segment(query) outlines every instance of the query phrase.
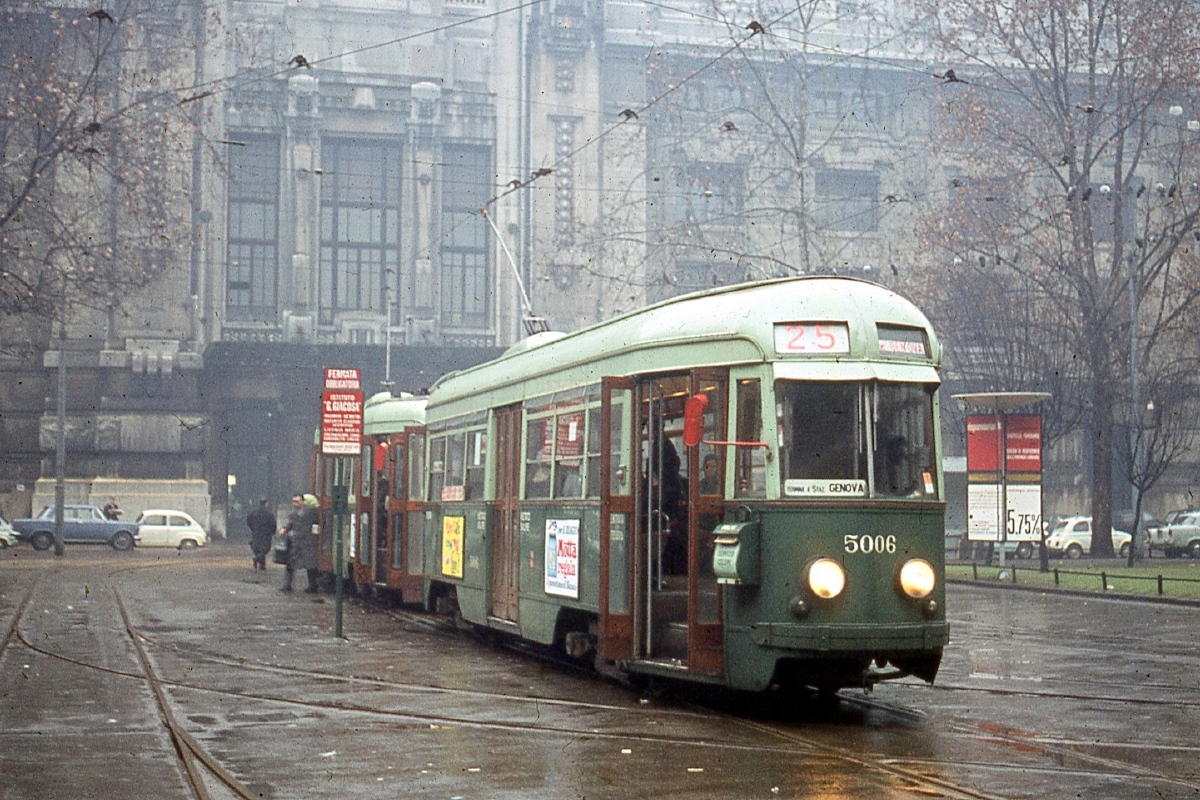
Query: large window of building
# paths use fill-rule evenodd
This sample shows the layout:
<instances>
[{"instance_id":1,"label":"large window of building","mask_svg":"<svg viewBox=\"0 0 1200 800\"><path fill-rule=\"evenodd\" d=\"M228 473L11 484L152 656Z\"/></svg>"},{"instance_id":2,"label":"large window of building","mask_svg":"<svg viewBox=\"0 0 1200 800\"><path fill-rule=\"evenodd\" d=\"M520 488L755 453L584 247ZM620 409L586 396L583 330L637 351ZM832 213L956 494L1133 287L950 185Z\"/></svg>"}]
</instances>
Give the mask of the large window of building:
<instances>
[{"instance_id":1,"label":"large window of building","mask_svg":"<svg viewBox=\"0 0 1200 800\"><path fill-rule=\"evenodd\" d=\"M492 195L494 186L490 149L476 146L449 145L444 148L441 267L442 273L442 323L444 327L485 329L489 326L490 274L487 241L487 224L478 211Z\"/></svg>"},{"instance_id":2,"label":"large window of building","mask_svg":"<svg viewBox=\"0 0 1200 800\"><path fill-rule=\"evenodd\" d=\"M277 311L279 151L277 139L239 134L235 138L245 146L229 146L227 269L226 274L226 312L228 321L275 323Z\"/></svg>"},{"instance_id":3,"label":"large window of building","mask_svg":"<svg viewBox=\"0 0 1200 800\"><path fill-rule=\"evenodd\" d=\"M706 223L722 225L739 225L738 215L743 212L745 189L745 168L743 164L711 162L691 162L677 171L676 215L679 220L691 223Z\"/></svg>"},{"instance_id":4,"label":"large window of building","mask_svg":"<svg viewBox=\"0 0 1200 800\"><path fill-rule=\"evenodd\" d=\"M331 324L337 311L384 311L388 301L397 302L395 294L388 298L385 289L397 287L400 245L401 147L395 142L354 139L330 139L322 142L322 155L319 306L321 323Z\"/></svg>"},{"instance_id":5,"label":"large window of building","mask_svg":"<svg viewBox=\"0 0 1200 800\"><path fill-rule=\"evenodd\" d=\"M865 232L877 231L879 216L879 174L870 170L825 169L817 171L815 176L814 207L817 224L825 230Z\"/></svg>"}]
</instances>

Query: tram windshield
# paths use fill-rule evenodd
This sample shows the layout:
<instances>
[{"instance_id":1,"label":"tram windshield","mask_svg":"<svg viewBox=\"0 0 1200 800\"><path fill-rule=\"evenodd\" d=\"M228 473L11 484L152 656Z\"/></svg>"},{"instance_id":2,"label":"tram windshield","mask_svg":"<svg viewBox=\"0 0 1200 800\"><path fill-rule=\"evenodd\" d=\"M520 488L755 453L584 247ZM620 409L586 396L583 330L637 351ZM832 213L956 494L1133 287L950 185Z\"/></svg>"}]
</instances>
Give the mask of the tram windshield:
<instances>
[{"instance_id":1,"label":"tram windshield","mask_svg":"<svg viewBox=\"0 0 1200 800\"><path fill-rule=\"evenodd\" d=\"M781 489L784 497L892 497L937 499L937 492L932 385L878 382L841 383L783 380L776 382L776 406L780 453Z\"/></svg>"}]
</instances>

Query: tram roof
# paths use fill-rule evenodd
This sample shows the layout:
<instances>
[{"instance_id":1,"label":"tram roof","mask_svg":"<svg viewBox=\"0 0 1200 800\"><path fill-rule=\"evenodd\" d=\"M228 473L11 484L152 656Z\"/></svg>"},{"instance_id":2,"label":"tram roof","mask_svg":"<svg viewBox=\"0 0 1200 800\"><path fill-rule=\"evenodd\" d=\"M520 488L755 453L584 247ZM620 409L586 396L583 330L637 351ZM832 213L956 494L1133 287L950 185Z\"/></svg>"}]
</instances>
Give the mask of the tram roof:
<instances>
[{"instance_id":1,"label":"tram roof","mask_svg":"<svg viewBox=\"0 0 1200 800\"><path fill-rule=\"evenodd\" d=\"M363 431L365 435L395 432L410 426L420 426L424 424L427 398L404 394L396 397L389 392L379 392L365 401L363 408Z\"/></svg>"},{"instance_id":2,"label":"tram roof","mask_svg":"<svg viewBox=\"0 0 1200 800\"><path fill-rule=\"evenodd\" d=\"M885 287L859 279L834 276L809 276L764 281L698 292L667 300L568 334L538 334L513 346L500 358L441 378L433 387L429 402L431 416L442 417L520 401L526 397L593 384L605 376L633 375L710 366L730 366L776 362L791 377L856 380L871 377L935 381L942 350L927 318L909 301ZM847 323L851 352L838 355L783 355L775 353L775 325L805 322ZM928 355L879 357L878 324L923 329L928 340Z\"/></svg>"}]
</instances>

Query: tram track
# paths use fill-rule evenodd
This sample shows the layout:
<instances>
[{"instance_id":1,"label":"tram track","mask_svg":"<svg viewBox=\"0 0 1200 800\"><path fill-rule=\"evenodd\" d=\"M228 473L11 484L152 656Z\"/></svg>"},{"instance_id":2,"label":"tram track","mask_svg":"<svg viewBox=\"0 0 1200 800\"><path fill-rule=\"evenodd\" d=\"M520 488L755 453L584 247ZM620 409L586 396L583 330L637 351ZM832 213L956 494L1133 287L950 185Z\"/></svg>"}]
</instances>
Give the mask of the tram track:
<instances>
[{"instance_id":1,"label":"tram track","mask_svg":"<svg viewBox=\"0 0 1200 800\"><path fill-rule=\"evenodd\" d=\"M948 765L944 763L882 754L869 755L779 726L716 711L735 726L783 740L783 748L677 737L597 731L554 726L540 727L507 724L446 715L427 715L390 711L357 704L300 702L303 706L327 710L346 711L431 724L463 726L614 740L629 743L662 744L759 753L816 753L896 781L902 788L921 794L977 800L1001 800L1005 797L932 774ZM990 740L1026 750L1030 748L1082 766L1031 765L1026 762L986 761L954 761L955 769L964 767L1001 773L1031 770L1050 777L1068 778L1084 775L1091 779L1148 778L1196 791L1198 785L1134 764L1088 754L1084 749L1108 746L1099 742L1057 742L1045 737L1031 738L1015 731L954 723L946 727L947 734L977 740ZM406 692L433 692L495 701L555 705L577 709L638 713L639 708L454 688L251 663L239 658L238 665L283 674ZM396 621L434 635L461 638L463 633L453 622L367 602ZM892 716L923 724L932 724L927 713L894 704L880 703L867 696L842 693L840 701L848 705L882 710ZM1050 695L1060 699L1124 702L1129 698L1006 690L1009 694L1034 697ZM678 711L656 707L654 713L712 720L712 709ZM951 691L980 691L1004 695L1005 690L953 685L931 687ZM555 666L578 672L584 671L571 662L549 658ZM273 696L244 695L237 696L273 702L297 702ZM206 652L203 656L234 664L232 657ZM1148 704L1168 704L1168 700L1142 700ZM528 658L529 647L514 648ZM190 655L201 655L195 648L185 648Z\"/></svg>"},{"instance_id":2,"label":"tram track","mask_svg":"<svg viewBox=\"0 0 1200 800\"><path fill-rule=\"evenodd\" d=\"M619 712L636 720L647 716L697 719L712 722L714 711L620 705L453 688L252 662L240 657L162 642L138 629L116 585L111 590L127 633L135 645L143 674L95 665L50 652L18 636L26 647L46 655L112 674L148 682L197 800L210 800L200 771L203 767L239 797L248 799L255 796L207 752L179 723L166 690L185 690L212 697L289 706L327 713L352 713L386 720L433 726L488 729L521 734L613 741L621 744L686 747L702 752L723 751L756 755L803 756L822 755L867 771L916 791L934 792L946 797L979 800L1002 800L998 796L940 779L932 779L912 769L892 765L822 742L814 737L785 732L773 726L721 713L722 722L731 721L730 730L743 730L758 736L767 734L779 741L778 745L744 740L739 737L685 736L639 732L634 730L604 731L593 728L503 722L450 714L425 714L410 710L390 710L371 705L342 700L335 702L283 696L276 693L219 689L192 682L161 678L146 647L163 648L191 658L203 658L221 666L248 669L290 677L402 693L441 693L498 703L556 706L573 710ZM388 611L395 620L418 624L427 632L439 635L458 633L445 624L427 625L422 616L400 611Z\"/></svg>"},{"instance_id":3,"label":"tram track","mask_svg":"<svg viewBox=\"0 0 1200 800\"><path fill-rule=\"evenodd\" d=\"M989 742L1024 753L1057 760L1061 764L1035 764L1025 761L955 759L955 767L996 773L1035 772L1048 777L1065 779L1084 777L1093 780L1151 780L1181 788L1190 793L1200 793L1200 783L1184 779L1125 760L1094 754L1089 750L1122 750L1136 752L1162 751L1160 745L1058 738L987 722L935 721L922 712L927 724L940 726L950 735L976 741ZM843 696L843 702L891 713L912 714L913 709L868 696ZM917 774L944 767L944 762L929 759L887 757L888 761L911 765L900 769ZM1200 747L1191 746L1175 749L1184 753L1200 752ZM791 739L795 734L779 733ZM979 797L997 797L982 793ZM1073 761L1081 766L1068 766Z\"/></svg>"},{"instance_id":4,"label":"tram track","mask_svg":"<svg viewBox=\"0 0 1200 800\"><path fill-rule=\"evenodd\" d=\"M944 797L980 800L1003 800L1000 796L982 792L941 779L931 779L913 770L866 758L845 748L831 746L812 737L786 733L774 727L720 713L722 720L735 722L733 728L771 736L781 741L776 745L727 738L721 741L707 735L696 737L628 731L602 731L592 728L503 722L448 714L426 714L408 710L390 710L345 700L334 702L282 696L274 693L218 689L186 681L164 679L157 675L146 645L209 660L215 664L345 685L409 693L437 693L520 705L555 706L576 710L618 712L636 718L645 716L687 718L711 722L715 712L665 708L658 704L648 711L640 707L443 687L252 662L246 659L158 641L137 629L116 586L111 587L129 637L134 641L144 674L121 671L71 659L73 663L130 678L146 680L152 687L165 723L199 800L209 800L199 768L201 764L237 795L247 800L255 796L211 756L178 722L165 689L186 690L214 697L290 706L327 713L351 713L392 721L426 725L495 730L513 733L620 742L624 745L684 746L699 751L720 751L779 756L823 755L902 783L905 789L934 791ZM57 658L67 658L44 650L22 639L27 647ZM447 634L453 631L434 627L431 632Z\"/></svg>"},{"instance_id":5,"label":"tram track","mask_svg":"<svg viewBox=\"0 0 1200 800\"><path fill-rule=\"evenodd\" d=\"M36 573L15 608L0 645L0 656L4 655L13 641L19 642L31 652L101 673L146 682L155 700L156 709L171 741L173 751L181 766L181 771L192 795L198 800L214 800L208 784L214 780L234 795L245 800L260 800L261 795L248 788L205 750L178 721L164 687L172 683L160 678L144 648L119 591L111 580L117 573L140 568L133 566L108 571L109 590L142 670L141 674L92 663L38 646L21 632L21 625L43 574Z\"/></svg>"},{"instance_id":6,"label":"tram track","mask_svg":"<svg viewBox=\"0 0 1200 800\"><path fill-rule=\"evenodd\" d=\"M786 758L822 756L916 794L980 800L1002 800L1005 796L954 778L957 773L1001 775L1028 772L1065 782L1151 780L1195 792L1200 786L1174 776L1101 753L1125 750L1135 754L1151 745L1047 736L949 718L939 723L925 711L848 692L840 696L844 706L874 710L910 724L939 727L947 737L997 744L1023 756L1016 758L938 760L846 746L828 737L818 719L817 732L795 729L796 722L778 722L654 702L651 706L592 702L472 688L278 664L175 641L161 631L149 632L122 595L117 574L158 565L127 565L109 572L110 588L125 631L134 645L140 670L124 670L71 658L27 642L19 628L37 588L37 575L13 607L0 652L18 642L39 653L150 685L184 772L197 776L189 780L195 797L207 800L204 783L215 780L239 798L259 797L259 793L231 787L216 770L237 781L234 771L206 751L205 743L185 730L186 708L225 700L291 708L418 727L491 730L513 735L609 741L625 746L686 747L705 753L725 752ZM182 661L202 659L214 666L280 676L293 690L230 689L162 676L167 652ZM593 711L624 715L628 722L605 730L539 717L537 722L489 720L507 705L514 709L558 709L565 713ZM382 609L411 633L468 640L452 622L402 609ZM1127 702L1129 698L979 687L939 683L925 691L972 692L1035 698L1048 696L1083 702ZM672 735L667 724L656 734L637 730L639 723L652 717L714 723L731 735L715 736ZM481 704L479 713L423 713L402 698L436 693ZM304 695L314 687L341 687L344 697L323 699ZM1029 763L1031 753L1063 763ZM372 693L364 702L353 697L360 689ZM555 661L554 665L576 670L575 665ZM513 711L511 716L528 716L527 712Z\"/></svg>"}]
</instances>

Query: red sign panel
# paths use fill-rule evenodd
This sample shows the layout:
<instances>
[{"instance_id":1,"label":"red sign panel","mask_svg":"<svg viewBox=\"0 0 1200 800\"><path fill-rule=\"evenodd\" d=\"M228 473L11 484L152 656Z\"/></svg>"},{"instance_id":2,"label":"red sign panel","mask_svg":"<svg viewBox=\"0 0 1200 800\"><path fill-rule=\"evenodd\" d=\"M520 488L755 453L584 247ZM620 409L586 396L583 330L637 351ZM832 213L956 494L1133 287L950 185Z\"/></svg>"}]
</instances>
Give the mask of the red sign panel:
<instances>
[{"instance_id":1,"label":"red sign panel","mask_svg":"<svg viewBox=\"0 0 1200 800\"><path fill-rule=\"evenodd\" d=\"M1005 418L1006 458L1006 468L1008 472L1041 473L1041 417L1037 415L1010 415Z\"/></svg>"},{"instance_id":2,"label":"red sign panel","mask_svg":"<svg viewBox=\"0 0 1200 800\"><path fill-rule=\"evenodd\" d=\"M325 390L322 395L322 455L358 456L362 448L362 431L363 427L361 391L343 391Z\"/></svg>"},{"instance_id":3,"label":"red sign panel","mask_svg":"<svg viewBox=\"0 0 1200 800\"><path fill-rule=\"evenodd\" d=\"M325 390L361 390L360 373L357 368L326 368L324 386Z\"/></svg>"},{"instance_id":4,"label":"red sign panel","mask_svg":"<svg viewBox=\"0 0 1200 800\"><path fill-rule=\"evenodd\" d=\"M999 472L999 464L1000 418L993 416L970 415L967 419L967 472Z\"/></svg>"}]
</instances>

